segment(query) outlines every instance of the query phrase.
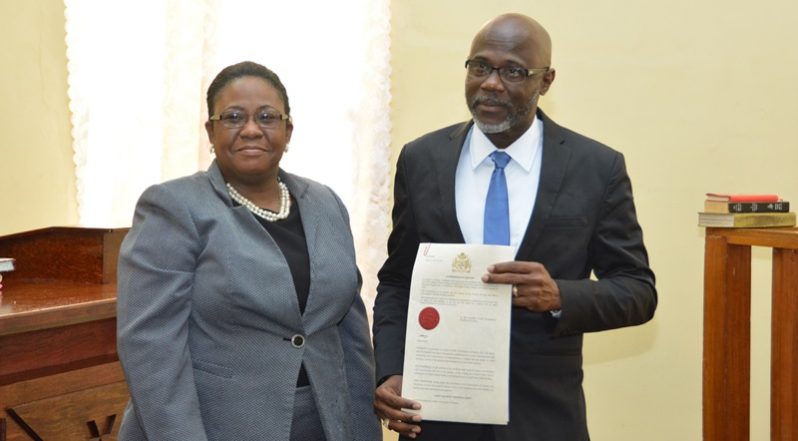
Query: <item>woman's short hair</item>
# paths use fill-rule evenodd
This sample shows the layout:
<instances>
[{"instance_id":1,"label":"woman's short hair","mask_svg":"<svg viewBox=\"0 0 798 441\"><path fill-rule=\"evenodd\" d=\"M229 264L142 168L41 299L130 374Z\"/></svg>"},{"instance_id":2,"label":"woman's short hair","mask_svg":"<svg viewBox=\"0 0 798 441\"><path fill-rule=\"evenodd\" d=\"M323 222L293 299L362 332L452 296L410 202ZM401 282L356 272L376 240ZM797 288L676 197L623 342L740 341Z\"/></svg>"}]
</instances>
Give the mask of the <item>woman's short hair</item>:
<instances>
[{"instance_id":1,"label":"woman's short hair","mask_svg":"<svg viewBox=\"0 0 798 441\"><path fill-rule=\"evenodd\" d=\"M219 72L210 85L207 91L207 104L209 116L213 115L213 106L219 92L231 82L236 79L247 76L251 76L263 79L276 89L282 99L285 109L286 115L290 115L290 109L289 102L286 90L278 75L263 65L250 61L246 61L228 66Z\"/></svg>"}]
</instances>

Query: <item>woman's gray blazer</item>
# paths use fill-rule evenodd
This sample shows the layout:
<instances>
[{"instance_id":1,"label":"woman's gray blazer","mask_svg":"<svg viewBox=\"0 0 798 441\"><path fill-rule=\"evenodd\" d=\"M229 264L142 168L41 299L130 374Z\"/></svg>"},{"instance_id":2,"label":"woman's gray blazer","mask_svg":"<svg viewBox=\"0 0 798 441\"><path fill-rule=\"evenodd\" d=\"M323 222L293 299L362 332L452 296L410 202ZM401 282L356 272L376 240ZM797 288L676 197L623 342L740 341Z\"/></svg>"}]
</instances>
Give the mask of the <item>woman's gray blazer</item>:
<instances>
[{"instance_id":1,"label":"woman's gray blazer","mask_svg":"<svg viewBox=\"0 0 798 441\"><path fill-rule=\"evenodd\" d=\"M245 207L233 206L216 163L206 171L151 187L144 192L137 205L132 226L120 250L118 285L118 350L131 396L119 434L119 441L138 440L289 440L296 380L302 361L306 366L327 440L375 441L381 438L380 426L372 408L374 386L373 357L364 305L359 295L360 286L348 216L342 203L329 187L280 171L280 176L298 202L310 257L310 290L305 312L301 315L291 273L278 245ZM301 348L291 342L297 334L305 339Z\"/></svg>"}]
</instances>

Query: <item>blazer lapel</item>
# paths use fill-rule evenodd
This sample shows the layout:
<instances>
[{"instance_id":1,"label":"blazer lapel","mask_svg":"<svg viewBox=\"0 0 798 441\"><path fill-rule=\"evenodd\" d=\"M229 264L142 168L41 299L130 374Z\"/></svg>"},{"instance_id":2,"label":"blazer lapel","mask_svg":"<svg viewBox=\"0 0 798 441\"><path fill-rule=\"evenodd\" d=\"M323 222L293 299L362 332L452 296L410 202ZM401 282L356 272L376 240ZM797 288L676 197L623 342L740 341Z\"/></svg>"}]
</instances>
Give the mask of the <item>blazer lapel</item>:
<instances>
[{"instance_id":1,"label":"blazer lapel","mask_svg":"<svg viewBox=\"0 0 798 441\"><path fill-rule=\"evenodd\" d=\"M245 206L234 204L226 186L226 183L215 159L211 164L208 170L208 174L211 185L214 191L226 205L230 207L236 218L253 236L262 237L266 237L272 246L277 246L259 222Z\"/></svg>"},{"instance_id":2,"label":"blazer lapel","mask_svg":"<svg viewBox=\"0 0 798 441\"><path fill-rule=\"evenodd\" d=\"M302 225L305 236L306 243L309 261L309 273L310 281L307 302L305 308L306 313L310 308L312 300L314 297L314 292L319 288L318 283L314 283L314 274L318 274L318 270L315 267L318 263L317 259L314 259L314 250L317 250L319 240L318 233L320 224L323 220L321 217L321 213L314 204L312 199L308 193L309 185L280 169L279 174L280 179L285 183L289 190L296 200L301 216ZM297 303L297 312L299 313L298 301L294 298ZM300 321L304 322L306 320L301 317Z\"/></svg>"},{"instance_id":3,"label":"blazer lapel","mask_svg":"<svg viewBox=\"0 0 798 441\"><path fill-rule=\"evenodd\" d=\"M440 148L432 149L432 160L437 170L438 186L440 193L440 202L443 216L447 223L446 230L450 232L449 241L453 243L461 243L465 242L457 217L455 202L455 177L458 164L464 142L473 122L468 122L461 125L451 132Z\"/></svg>"},{"instance_id":4,"label":"blazer lapel","mask_svg":"<svg viewBox=\"0 0 798 441\"><path fill-rule=\"evenodd\" d=\"M308 248L308 252L312 255L311 251L315 245L318 227L320 221L318 212L313 205L307 198L308 184L300 180L292 178L294 177L280 169L279 174L280 179L285 183L289 190L296 200L301 214L303 227Z\"/></svg>"},{"instance_id":5,"label":"blazer lapel","mask_svg":"<svg viewBox=\"0 0 798 441\"><path fill-rule=\"evenodd\" d=\"M535 244L538 240L550 215L563 181L571 154L570 150L566 144L559 126L548 118L542 111L538 109L538 115L544 123L543 137L544 136L540 179L537 198L525 235L518 249L517 256L521 258L530 254Z\"/></svg>"},{"instance_id":6,"label":"blazer lapel","mask_svg":"<svg viewBox=\"0 0 798 441\"><path fill-rule=\"evenodd\" d=\"M293 281L284 258L277 244L268 232L252 214L247 208L241 205L235 206L229 194L223 177L216 161L214 160L208 170L208 174L211 185L219 197L230 207L242 228L240 232L246 236L241 240L262 242L264 246L271 250L277 250L277 255L283 257L279 262L264 260L264 264L277 265L283 264L286 269L284 280L272 282L276 284L281 283L280 288L295 292ZM298 300L294 294L286 298L285 310L286 314L283 317L288 325L295 329L302 329L302 320ZM289 182L285 182L292 194L299 200L306 190L306 186L298 185L292 186ZM286 181L286 175L280 170L280 178ZM305 221L305 213L303 212L303 224ZM306 236L308 235L308 230L305 226ZM308 237L308 245L311 239Z\"/></svg>"}]
</instances>

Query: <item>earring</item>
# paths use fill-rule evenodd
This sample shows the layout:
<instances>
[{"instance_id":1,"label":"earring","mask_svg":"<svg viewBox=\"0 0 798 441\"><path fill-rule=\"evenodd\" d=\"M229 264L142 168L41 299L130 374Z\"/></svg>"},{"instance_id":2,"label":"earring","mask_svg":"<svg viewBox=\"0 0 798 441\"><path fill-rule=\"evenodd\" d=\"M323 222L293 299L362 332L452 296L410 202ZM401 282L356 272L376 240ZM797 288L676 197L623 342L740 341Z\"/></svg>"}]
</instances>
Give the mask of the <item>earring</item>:
<instances>
[{"instance_id":1,"label":"earring","mask_svg":"<svg viewBox=\"0 0 798 441\"><path fill-rule=\"evenodd\" d=\"M286 154L289 150L289 144L286 144L285 149L284 147L284 152L286 152Z\"/></svg>"},{"instance_id":2,"label":"earring","mask_svg":"<svg viewBox=\"0 0 798 441\"><path fill-rule=\"evenodd\" d=\"M212 156L215 153L214 149L214 145L212 144L210 144L209 148L209 152Z\"/></svg>"}]
</instances>

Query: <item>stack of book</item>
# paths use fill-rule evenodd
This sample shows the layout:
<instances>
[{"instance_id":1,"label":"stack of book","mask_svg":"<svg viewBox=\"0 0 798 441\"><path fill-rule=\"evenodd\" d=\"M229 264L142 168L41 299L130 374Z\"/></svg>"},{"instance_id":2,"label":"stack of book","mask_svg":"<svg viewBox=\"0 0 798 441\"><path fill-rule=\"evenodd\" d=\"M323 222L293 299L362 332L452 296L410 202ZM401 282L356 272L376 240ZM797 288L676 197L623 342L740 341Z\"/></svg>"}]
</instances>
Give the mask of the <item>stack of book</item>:
<instances>
[{"instance_id":1,"label":"stack of book","mask_svg":"<svg viewBox=\"0 0 798 441\"><path fill-rule=\"evenodd\" d=\"M10 258L0 258L0 289L1 291L3 286L2 283L3 273L13 271L15 267L14 264L16 259Z\"/></svg>"},{"instance_id":2,"label":"stack of book","mask_svg":"<svg viewBox=\"0 0 798 441\"><path fill-rule=\"evenodd\" d=\"M745 228L791 227L796 225L796 214L789 211L789 202L782 200L777 194L729 194L707 193L704 205L704 211L699 213L699 226L710 227Z\"/></svg>"}]
</instances>

